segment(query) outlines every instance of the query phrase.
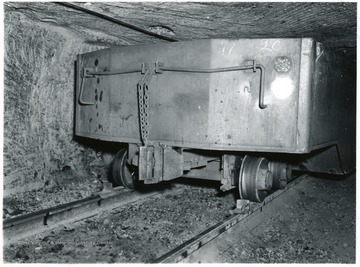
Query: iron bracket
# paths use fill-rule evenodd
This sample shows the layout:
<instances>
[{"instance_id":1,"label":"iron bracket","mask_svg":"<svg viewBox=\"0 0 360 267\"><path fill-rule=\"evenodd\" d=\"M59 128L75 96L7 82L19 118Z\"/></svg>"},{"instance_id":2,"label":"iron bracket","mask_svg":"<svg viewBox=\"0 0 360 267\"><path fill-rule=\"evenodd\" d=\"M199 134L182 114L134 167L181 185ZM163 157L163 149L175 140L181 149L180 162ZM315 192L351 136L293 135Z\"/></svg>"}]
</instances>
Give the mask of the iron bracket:
<instances>
[{"instance_id":1,"label":"iron bracket","mask_svg":"<svg viewBox=\"0 0 360 267\"><path fill-rule=\"evenodd\" d=\"M225 191L231 190L231 189L235 188L234 183L234 179L235 179L234 175L234 171L236 163L236 156L232 155L228 155L226 154L222 156L222 165L221 180L222 186L221 184L220 190Z\"/></svg>"},{"instance_id":2,"label":"iron bracket","mask_svg":"<svg viewBox=\"0 0 360 267\"><path fill-rule=\"evenodd\" d=\"M82 77L89 78L95 77L94 76L93 74L90 74L90 72L94 72L95 70L95 68L85 68L83 69L83 73Z\"/></svg>"},{"instance_id":3,"label":"iron bracket","mask_svg":"<svg viewBox=\"0 0 360 267\"><path fill-rule=\"evenodd\" d=\"M164 71L160 69L162 68L166 65L162 62L160 62L156 61L155 64L155 73L160 74L164 73L162 72Z\"/></svg>"},{"instance_id":4,"label":"iron bracket","mask_svg":"<svg viewBox=\"0 0 360 267\"><path fill-rule=\"evenodd\" d=\"M236 202L236 208L234 210L230 210L230 213L231 215L236 214L245 214L249 213L250 209L250 201L248 200L242 199L238 199Z\"/></svg>"}]
</instances>

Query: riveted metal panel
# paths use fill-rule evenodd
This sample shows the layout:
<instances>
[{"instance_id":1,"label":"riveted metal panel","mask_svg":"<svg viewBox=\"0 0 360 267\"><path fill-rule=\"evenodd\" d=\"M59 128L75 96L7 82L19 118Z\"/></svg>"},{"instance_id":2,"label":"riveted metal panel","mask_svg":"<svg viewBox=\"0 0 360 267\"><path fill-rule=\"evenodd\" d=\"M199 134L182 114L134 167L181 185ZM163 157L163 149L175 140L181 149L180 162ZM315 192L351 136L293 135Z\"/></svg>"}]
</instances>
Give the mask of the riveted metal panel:
<instances>
[{"instance_id":1,"label":"riveted metal panel","mask_svg":"<svg viewBox=\"0 0 360 267\"><path fill-rule=\"evenodd\" d=\"M355 72L351 62L344 61L342 56L335 56L332 51L328 53L321 45L310 38L301 39L269 39L207 40L112 48L79 55L77 68L76 117L75 134L101 140L134 143L141 144L139 121L137 84L143 76L140 72L114 75L82 75L87 70L98 72L122 69L140 69L142 63L154 64L161 61L166 67L194 69L213 69L262 64L262 70L249 68L242 70L213 73L195 72L163 71L154 74L149 83L150 107L149 111L150 129L149 141L166 145L202 149L236 151L278 152L305 154L307 160L303 162L309 170L340 173L340 168L346 173L354 169L355 163ZM330 163L321 165L321 170L314 168L312 163L320 161ZM260 91L262 86L264 95L263 100ZM325 152L317 150L323 147Z\"/></svg>"},{"instance_id":2,"label":"riveted metal panel","mask_svg":"<svg viewBox=\"0 0 360 267\"><path fill-rule=\"evenodd\" d=\"M248 64L253 60L265 66L264 101L267 106L264 110L259 107L260 71L246 70L217 73L188 73L166 72L154 75L150 83L150 133L149 140L169 145L193 148L224 150L266 151L298 153L297 135L298 121L298 113L302 107L298 105L300 77L301 39L241 39L239 40L205 40L167 44L147 45L113 48L85 54L79 57L79 72L84 67L102 71L108 70L140 67L141 63L164 62L165 66L209 69L230 67ZM84 79L84 88L82 100L93 101L93 105L77 105L76 131L77 135L111 141L140 143L140 138L136 84L143 76L139 73L126 74L88 78ZM79 97L80 84L77 95Z\"/></svg>"},{"instance_id":3,"label":"riveted metal panel","mask_svg":"<svg viewBox=\"0 0 360 267\"><path fill-rule=\"evenodd\" d=\"M258 63L265 66L265 80L264 85L265 91L264 103L268 106L264 109L259 108L260 73L249 70L237 73L218 74L210 77L210 86L209 90L210 98L208 138L209 142L213 147L239 150L260 151L287 151L292 152L296 151L295 142L299 76L300 52L301 39L245 39L241 40L224 40L213 42L212 59L212 68L221 65L230 66L253 59ZM285 72L280 72L275 69L278 58L287 58L291 63L291 68Z\"/></svg>"},{"instance_id":4,"label":"riveted metal panel","mask_svg":"<svg viewBox=\"0 0 360 267\"><path fill-rule=\"evenodd\" d=\"M176 73L167 73L159 75L154 75L149 85L150 89L150 123L151 127L149 139L153 141L158 140L171 142L176 141L191 143L197 141L203 143L192 134L194 130L198 132L206 128L208 108L208 74L185 74L180 76ZM143 76L139 73L108 76L101 76L99 85L96 78L85 78L85 84L83 98L93 100L98 99L95 105L78 105L76 134L103 140L125 142L140 143L137 94L136 85ZM159 60L171 66L189 66L189 61L193 67L209 67L211 41L205 41L180 43L122 47L103 50L82 55L79 60L82 66L93 67L97 59L100 65L95 70L129 69L138 68L143 63L153 63ZM106 101L100 101L95 89L103 84L103 98L106 93ZM201 105L203 113L193 112ZM80 82L77 89L80 90Z\"/></svg>"}]
</instances>

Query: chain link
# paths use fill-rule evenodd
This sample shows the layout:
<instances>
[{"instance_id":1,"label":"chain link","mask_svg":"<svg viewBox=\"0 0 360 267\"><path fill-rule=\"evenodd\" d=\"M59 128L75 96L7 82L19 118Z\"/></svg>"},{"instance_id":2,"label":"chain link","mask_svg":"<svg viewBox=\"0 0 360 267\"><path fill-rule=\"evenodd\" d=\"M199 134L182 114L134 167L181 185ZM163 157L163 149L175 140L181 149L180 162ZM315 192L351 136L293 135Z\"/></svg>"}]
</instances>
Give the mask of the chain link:
<instances>
[{"instance_id":1,"label":"chain link","mask_svg":"<svg viewBox=\"0 0 360 267\"><path fill-rule=\"evenodd\" d=\"M140 127L141 137L142 141L145 146L147 145L149 133L150 132L149 111L149 88L148 84L151 79L154 69L151 69L153 70L148 69L143 77L139 82L137 86L138 88L138 101L139 109Z\"/></svg>"}]
</instances>

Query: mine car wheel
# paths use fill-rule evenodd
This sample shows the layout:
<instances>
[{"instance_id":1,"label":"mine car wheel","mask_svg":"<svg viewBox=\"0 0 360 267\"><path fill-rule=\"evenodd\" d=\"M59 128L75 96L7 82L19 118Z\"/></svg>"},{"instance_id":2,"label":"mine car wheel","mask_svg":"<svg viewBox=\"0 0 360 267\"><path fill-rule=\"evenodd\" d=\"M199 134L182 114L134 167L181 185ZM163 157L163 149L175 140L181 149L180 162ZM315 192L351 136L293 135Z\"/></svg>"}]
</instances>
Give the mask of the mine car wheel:
<instances>
[{"instance_id":1,"label":"mine car wheel","mask_svg":"<svg viewBox=\"0 0 360 267\"><path fill-rule=\"evenodd\" d=\"M241 199L245 199L254 202L262 202L268 194L271 189L272 185L272 173L269 171L268 162L265 158L259 157L245 156L242 163L239 176L239 191Z\"/></svg>"},{"instance_id":2,"label":"mine car wheel","mask_svg":"<svg viewBox=\"0 0 360 267\"><path fill-rule=\"evenodd\" d=\"M273 189L283 189L285 188L287 183L291 178L292 172L291 165L285 163L273 161L269 163L269 168L273 175Z\"/></svg>"},{"instance_id":3,"label":"mine car wheel","mask_svg":"<svg viewBox=\"0 0 360 267\"><path fill-rule=\"evenodd\" d=\"M136 177L135 172L132 172L129 167L127 161L127 154L128 154L126 149L121 149L115 156L115 157L112 164L112 176L113 182L117 185L122 185L127 188L132 189L136 188Z\"/></svg>"}]
</instances>

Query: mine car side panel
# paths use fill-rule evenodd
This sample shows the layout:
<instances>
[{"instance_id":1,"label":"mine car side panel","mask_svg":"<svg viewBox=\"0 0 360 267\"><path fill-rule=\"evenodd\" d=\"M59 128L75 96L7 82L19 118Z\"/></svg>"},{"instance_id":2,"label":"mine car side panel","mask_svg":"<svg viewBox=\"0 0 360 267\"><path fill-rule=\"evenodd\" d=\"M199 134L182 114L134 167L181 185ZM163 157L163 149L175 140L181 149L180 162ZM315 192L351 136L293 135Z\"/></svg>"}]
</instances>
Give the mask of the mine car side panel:
<instances>
[{"instance_id":1,"label":"mine car side panel","mask_svg":"<svg viewBox=\"0 0 360 267\"><path fill-rule=\"evenodd\" d=\"M184 73L170 72L154 75L150 83L150 133L149 140L173 146L219 150L280 152L299 153L309 152L308 141L308 134L299 134L299 127L305 131L303 120L308 120L307 115L301 115L303 111L302 102L307 103L311 84L300 81L302 72L310 73L309 60L301 63L304 39L242 39L240 40L208 40L139 46L133 46L107 49L78 56L79 69L86 67L104 71L116 69L135 68L145 62L162 62L167 66L176 66L207 69L222 68L250 64L254 60L265 67L264 100L267 106L264 110L259 107L259 94L261 75L260 71L247 70L217 73ZM140 143L138 108L136 85L142 76L141 72L126 74L96 77L91 77L84 79L79 78L84 84L82 100L91 101L92 105L77 105L76 135L111 141ZM275 65L279 58L289 59L291 68L285 72L277 71ZM311 45L307 47L309 55L314 51L314 44L308 41ZM80 82L77 91L78 99L80 95ZM306 80L311 77L305 75Z\"/></svg>"}]
</instances>

